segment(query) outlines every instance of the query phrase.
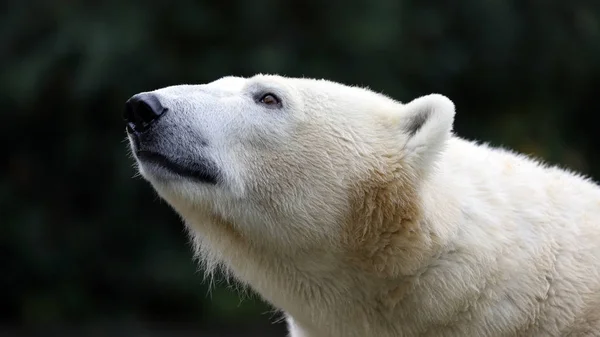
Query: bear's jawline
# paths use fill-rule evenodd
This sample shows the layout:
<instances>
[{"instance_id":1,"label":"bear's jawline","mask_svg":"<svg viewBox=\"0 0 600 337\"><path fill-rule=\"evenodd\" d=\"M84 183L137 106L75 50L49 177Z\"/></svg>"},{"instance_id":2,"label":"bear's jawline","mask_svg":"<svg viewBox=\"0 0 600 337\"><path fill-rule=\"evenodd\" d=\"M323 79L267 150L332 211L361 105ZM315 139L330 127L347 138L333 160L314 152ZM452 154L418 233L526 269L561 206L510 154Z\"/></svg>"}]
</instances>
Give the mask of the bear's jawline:
<instances>
[{"instance_id":1,"label":"bear's jawline","mask_svg":"<svg viewBox=\"0 0 600 337\"><path fill-rule=\"evenodd\" d=\"M217 184L218 180L218 175L211 164L208 161L204 160L200 163L196 163L191 167L186 167L179 164L158 153L142 150L136 152L136 156L139 160L160 166L180 176L190 178L204 183Z\"/></svg>"}]
</instances>

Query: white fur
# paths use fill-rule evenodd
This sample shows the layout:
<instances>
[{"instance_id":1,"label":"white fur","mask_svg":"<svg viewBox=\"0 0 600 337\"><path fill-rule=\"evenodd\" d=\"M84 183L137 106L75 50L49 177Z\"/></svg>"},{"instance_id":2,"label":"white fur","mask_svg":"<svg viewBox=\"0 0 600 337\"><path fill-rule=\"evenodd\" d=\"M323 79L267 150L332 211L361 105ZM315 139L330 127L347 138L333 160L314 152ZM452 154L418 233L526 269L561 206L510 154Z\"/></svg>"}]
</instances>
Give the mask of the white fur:
<instances>
[{"instance_id":1,"label":"white fur","mask_svg":"<svg viewBox=\"0 0 600 337\"><path fill-rule=\"evenodd\" d=\"M194 153L211 159L224 174L223 184L215 186L172 177L167 179L157 170L140 161L140 172L186 221L202 260L209 269L221 265L241 282L250 286L269 302L286 313L292 337L487 336L600 336L600 189L593 182L559 168L544 166L524 156L461 139L451 134L455 106L443 95L429 95L404 104L367 90L324 81L260 75L249 79L229 77L203 86L177 86L154 91L171 110L163 123L165 128L187 126L184 131L172 132L186 141L163 141L176 153ZM386 205L415 211L414 223L399 223L368 243L360 242L360 251L373 258L373 267L350 253L347 218L356 210L356 197L373 176L393 184L403 180L407 189L388 194L396 200L365 201L365 209L384 216L370 218L386 223L400 215L377 209ZM276 92L283 100L282 109L267 109L249 98L259 86ZM209 144L203 147L192 144L200 134ZM420 118L417 129L408 131L407 126ZM388 192L384 187L379 195L385 198ZM400 200L406 194L412 200Z\"/></svg>"}]
</instances>

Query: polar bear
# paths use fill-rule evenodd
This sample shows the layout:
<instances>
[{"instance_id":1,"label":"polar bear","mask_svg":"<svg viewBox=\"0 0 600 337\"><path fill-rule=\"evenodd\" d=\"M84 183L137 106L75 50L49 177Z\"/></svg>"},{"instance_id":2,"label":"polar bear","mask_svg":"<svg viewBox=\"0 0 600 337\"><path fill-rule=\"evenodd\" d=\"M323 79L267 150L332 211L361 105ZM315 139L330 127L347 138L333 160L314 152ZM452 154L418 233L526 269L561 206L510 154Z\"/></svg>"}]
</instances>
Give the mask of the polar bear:
<instances>
[{"instance_id":1,"label":"polar bear","mask_svg":"<svg viewBox=\"0 0 600 337\"><path fill-rule=\"evenodd\" d=\"M435 93L403 103L370 90L323 80L265 75L249 77L225 77L204 85L177 85L135 95L126 102L125 118L130 145L141 174L184 220L207 271L222 268L286 315L291 337L494 336L600 336L600 188L588 179L559 168L546 166L525 156L462 139L452 133L455 105L446 97Z\"/></svg>"}]
</instances>

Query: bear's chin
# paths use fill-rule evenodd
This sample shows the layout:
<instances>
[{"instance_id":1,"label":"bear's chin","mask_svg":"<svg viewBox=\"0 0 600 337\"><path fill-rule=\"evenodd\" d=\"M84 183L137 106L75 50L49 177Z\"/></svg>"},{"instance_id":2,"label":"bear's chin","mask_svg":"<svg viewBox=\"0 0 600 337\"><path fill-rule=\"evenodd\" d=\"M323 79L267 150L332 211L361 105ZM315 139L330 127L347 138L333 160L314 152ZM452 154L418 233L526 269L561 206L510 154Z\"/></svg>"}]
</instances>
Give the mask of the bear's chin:
<instances>
[{"instance_id":1,"label":"bear's chin","mask_svg":"<svg viewBox=\"0 0 600 337\"><path fill-rule=\"evenodd\" d=\"M197 183L216 185L219 183L219 175L216 169L206 160L199 160L191 164L183 163L177 160L156 152L148 151L136 151L135 156L140 166L141 172L144 177L148 179L166 182L174 180L190 180Z\"/></svg>"}]
</instances>

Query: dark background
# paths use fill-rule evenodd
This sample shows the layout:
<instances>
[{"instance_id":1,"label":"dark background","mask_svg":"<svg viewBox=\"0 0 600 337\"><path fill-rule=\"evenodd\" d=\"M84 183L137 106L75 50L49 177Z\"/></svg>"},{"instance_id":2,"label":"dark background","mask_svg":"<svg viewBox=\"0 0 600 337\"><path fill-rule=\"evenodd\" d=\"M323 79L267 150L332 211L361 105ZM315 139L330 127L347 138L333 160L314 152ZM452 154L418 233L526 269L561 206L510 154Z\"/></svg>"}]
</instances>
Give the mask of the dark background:
<instances>
[{"instance_id":1,"label":"dark background","mask_svg":"<svg viewBox=\"0 0 600 337\"><path fill-rule=\"evenodd\" d=\"M600 178L598 108L600 89L600 0L494 0L430 1L418 0L323 1L227 0L217 1L25 0L0 3L0 130L2 149L0 188L0 336L36 334L40 336L224 336L227 330L234 336L284 336L282 324L273 324L280 316L252 296L244 300L223 282L210 293L192 258L191 249L179 219L136 174L127 147L121 115L124 101L135 93L175 84L208 82L225 75L249 76L259 72L322 78L368 87L403 101L436 91L450 97L457 106L456 132L463 136L510 147Z\"/></svg>"}]
</instances>

